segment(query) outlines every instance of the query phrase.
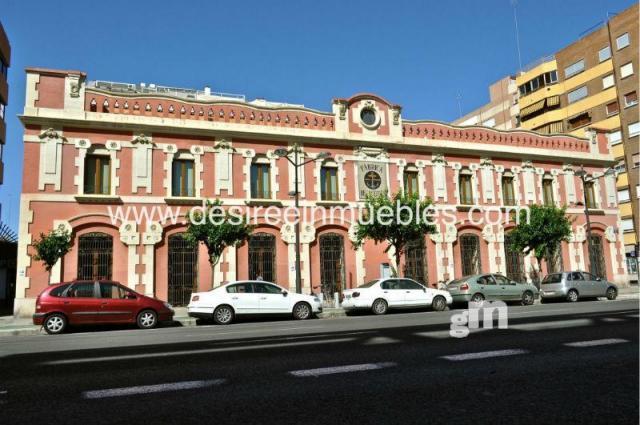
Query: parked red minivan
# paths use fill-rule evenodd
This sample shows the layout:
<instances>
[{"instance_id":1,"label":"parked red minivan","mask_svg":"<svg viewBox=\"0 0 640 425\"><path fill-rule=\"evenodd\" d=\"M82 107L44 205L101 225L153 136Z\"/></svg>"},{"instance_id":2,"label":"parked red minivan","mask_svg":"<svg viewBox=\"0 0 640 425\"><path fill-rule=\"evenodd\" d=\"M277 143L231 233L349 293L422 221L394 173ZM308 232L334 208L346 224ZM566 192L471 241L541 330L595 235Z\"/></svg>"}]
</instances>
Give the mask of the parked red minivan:
<instances>
[{"instance_id":1,"label":"parked red minivan","mask_svg":"<svg viewBox=\"0 0 640 425\"><path fill-rule=\"evenodd\" d=\"M68 325L104 324L109 323L136 323L141 329L152 329L160 322L173 320L174 311L170 304L153 298L142 295L116 282L110 281L85 281L80 280L48 286L36 299L36 311L33 317L33 324L42 325L48 334L59 334L65 331Z\"/></svg>"}]
</instances>

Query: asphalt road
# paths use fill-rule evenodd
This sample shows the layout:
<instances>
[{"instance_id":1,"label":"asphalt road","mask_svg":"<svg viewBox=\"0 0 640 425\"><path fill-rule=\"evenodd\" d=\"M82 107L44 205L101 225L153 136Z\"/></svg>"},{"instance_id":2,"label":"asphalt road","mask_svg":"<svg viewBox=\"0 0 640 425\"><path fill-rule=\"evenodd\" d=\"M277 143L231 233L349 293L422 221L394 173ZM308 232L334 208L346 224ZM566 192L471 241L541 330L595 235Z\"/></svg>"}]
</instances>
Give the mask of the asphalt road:
<instances>
[{"instance_id":1,"label":"asphalt road","mask_svg":"<svg viewBox=\"0 0 640 425\"><path fill-rule=\"evenodd\" d=\"M29 336L0 338L0 424L86 423L126 424L149 423L321 423L325 424L438 423L638 423L638 300L509 307L509 329L473 331L466 339L449 337L450 316L461 311L397 313L382 317L366 316L301 322L289 321L254 321L222 327L168 328L145 331L132 329L80 332L59 336Z\"/></svg>"}]
</instances>

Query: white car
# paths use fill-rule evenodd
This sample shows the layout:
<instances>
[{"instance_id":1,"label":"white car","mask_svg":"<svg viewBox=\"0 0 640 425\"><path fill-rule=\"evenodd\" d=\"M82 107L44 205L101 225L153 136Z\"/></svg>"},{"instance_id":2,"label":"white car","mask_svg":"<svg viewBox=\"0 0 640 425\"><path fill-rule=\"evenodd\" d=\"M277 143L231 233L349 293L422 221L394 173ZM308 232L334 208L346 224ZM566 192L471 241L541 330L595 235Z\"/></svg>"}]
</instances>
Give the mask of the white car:
<instances>
[{"instance_id":1,"label":"white car","mask_svg":"<svg viewBox=\"0 0 640 425\"><path fill-rule=\"evenodd\" d=\"M391 308L406 308L429 307L437 311L444 311L447 306L452 304L452 298L448 291L428 288L411 279L405 278L388 278L370 281L354 289L344 290L344 298L341 305L347 311L359 309L369 309L375 314L384 314Z\"/></svg>"},{"instance_id":2,"label":"white car","mask_svg":"<svg viewBox=\"0 0 640 425\"><path fill-rule=\"evenodd\" d=\"M303 320L311 318L313 314L322 312L321 302L316 296L291 293L285 289L273 283L262 281L235 281L207 292L192 293L188 308L188 316L197 318L212 319L218 324L230 324L236 316L247 315L292 314L294 319Z\"/></svg>"}]
</instances>

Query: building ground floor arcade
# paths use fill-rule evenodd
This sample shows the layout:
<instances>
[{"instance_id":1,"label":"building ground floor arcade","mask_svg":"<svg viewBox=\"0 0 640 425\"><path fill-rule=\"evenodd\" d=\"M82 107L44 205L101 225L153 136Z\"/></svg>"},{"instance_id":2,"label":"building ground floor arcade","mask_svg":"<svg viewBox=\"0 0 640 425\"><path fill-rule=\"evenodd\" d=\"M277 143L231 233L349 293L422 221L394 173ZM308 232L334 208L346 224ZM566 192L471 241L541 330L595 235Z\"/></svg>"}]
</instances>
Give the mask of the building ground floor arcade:
<instances>
[{"instance_id":1,"label":"building ground floor arcade","mask_svg":"<svg viewBox=\"0 0 640 425\"><path fill-rule=\"evenodd\" d=\"M165 300L175 305L187 305L192 291L204 291L233 280L261 278L295 290L296 260L294 225L288 224L277 226L258 220L250 240L237 247L228 248L212 272L204 245L193 248L182 237L187 227L179 220L169 224L153 221L137 224L133 221L112 220L105 205L39 201L23 196L21 228L15 313L19 315L32 314L37 295L50 283L77 279L107 278L122 282L138 292ZM533 255L523 255L508 248L509 233L514 224L477 224L483 218L459 211L454 223L440 223L436 234L427 235L409 245L399 267L400 273L432 286L469 274L488 272L501 273L516 281L531 281L538 270ZM318 222L305 222L301 226L300 249L303 292L323 293L326 299L343 290L391 273L396 267L393 251L385 251L386 245L369 241L356 250L352 245L353 225L349 222ZM624 248L616 223L618 211L613 210L608 214L592 217L591 227L596 273L612 281L623 283L625 275ZM582 211L568 209L572 219L573 233L569 241L561 244L560 255L542 265L542 275L554 270L589 270L587 234ZM33 259L33 247L29 245L40 233L59 227L67 229L72 234L72 248L49 274L40 263Z\"/></svg>"}]
</instances>

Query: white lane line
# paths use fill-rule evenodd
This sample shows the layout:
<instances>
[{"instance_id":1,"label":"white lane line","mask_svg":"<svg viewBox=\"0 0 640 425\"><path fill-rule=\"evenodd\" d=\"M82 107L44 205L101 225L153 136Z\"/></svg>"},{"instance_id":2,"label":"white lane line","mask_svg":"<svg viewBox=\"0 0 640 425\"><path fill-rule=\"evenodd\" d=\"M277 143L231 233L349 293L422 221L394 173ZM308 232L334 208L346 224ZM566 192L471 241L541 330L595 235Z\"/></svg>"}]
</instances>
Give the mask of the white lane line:
<instances>
[{"instance_id":1,"label":"white lane line","mask_svg":"<svg viewBox=\"0 0 640 425\"><path fill-rule=\"evenodd\" d=\"M223 379L215 379L213 380L209 380L187 381L174 383L128 387L100 390L86 391L82 393L82 397L86 399L96 399L125 396L155 393L204 388L219 385L226 381Z\"/></svg>"},{"instance_id":2,"label":"white lane line","mask_svg":"<svg viewBox=\"0 0 640 425\"><path fill-rule=\"evenodd\" d=\"M364 345L374 345L391 344L400 342L400 340L388 337L372 337L365 342Z\"/></svg>"},{"instance_id":3,"label":"white lane line","mask_svg":"<svg viewBox=\"0 0 640 425\"><path fill-rule=\"evenodd\" d=\"M639 318L639 315L637 314L633 314L631 315L626 316L628 317L635 318Z\"/></svg>"},{"instance_id":4,"label":"white lane line","mask_svg":"<svg viewBox=\"0 0 640 425\"><path fill-rule=\"evenodd\" d=\"M356 372L363 371L375 370L397 366L397 363L391 362L381 362L379 363L374 363L358 364L341 366L310 369L291 371L287 372L291 375L297 377L317 377L325 375Z\"/></svg>"},{"instance_id":5,"label":"white lane line","mask_svg":"<svg viewBox=\"0 0 640 425\"><path fill-rule=\"evenodd\" d=\"M573 347L589 347L607 345L629 342L628 340L619 338L610 338L608 339L591 340L585 341L580 341L568 343L563 344L566 346Z\"/></svg>"},{"instance_id":6,"label":"white lane line","mask_svg":"<svg viewBox=\"0 0 640 425\"><path fill-rule=\"evenodd\" d=\"M606 317L608 318L602 318L601 320L604 322L617 322L624 321L624 319L620 318L612 318Z\"/></svg>"},{"instance_id":7,"label":"white lane line","mask_svg":"<svg viewBox=\"0 0 640 425\"><path fill-rule=\"evenodd\" d=\"M558 329L574 327L585 326L592 324L592 319L576 319L574 320L566 320L556 321L540 322L524 324L513 325L509 325L509 329L525 331L531 331L553 329Z\"/></svg>"},{"instance_id":8,"label":"white lane line","mask_svg":"<svg viewBox=\"0 0 640 425\"><path fill-rule=\"evenodd\" d=\"M55 360L39 363L42 365L62 365L112 361L170 357L174 356L193 355L223 352L238 351L259 350L271 348L292 347L297 346L314 345L335 343L348 342L353 341L355 338L339 338L319 341L305 341L288 343L266 344L251 346L245 346L229 347L194 350L186 350L144 354L123 355L72 359Z\"/></svg>"},{"instance_id":9,"label":"white lane line","mask_svg":"<svg viewBox=\"0 0 640 425\"><path fill-rule=\"evenodd\" d=\"M530 352L522 349L508 349L506 350L500 350L480 352L460 354L454 355L441 356L441 358L452 361L460 361L481 359L495 357L499 357L515 355L526 354Z\"/></svg>"}]
</instances>

